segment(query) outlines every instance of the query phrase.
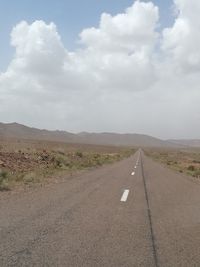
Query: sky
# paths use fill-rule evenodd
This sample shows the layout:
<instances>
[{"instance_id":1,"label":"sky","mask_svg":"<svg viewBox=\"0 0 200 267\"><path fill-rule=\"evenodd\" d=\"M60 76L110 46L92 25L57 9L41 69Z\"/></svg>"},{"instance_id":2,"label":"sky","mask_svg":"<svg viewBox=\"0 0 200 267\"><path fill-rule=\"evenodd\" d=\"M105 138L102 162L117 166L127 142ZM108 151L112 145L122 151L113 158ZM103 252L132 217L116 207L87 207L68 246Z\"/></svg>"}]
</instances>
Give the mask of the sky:
<instances>
[{"instance_id":1,"label":"sky","mask_svg":"<svg viewBox=\"0 0 200 267\"><path fill-rule=\"evenodd\" d=\"M51 0L30 0L6 1L0 0L0 122L16 122L34 127L50 129L59 129L74 132L88 131L93 132L104 132L135 133L147 134L165 139L172 138L200 138L200 47L200 21L199 17L200 7L200 1L194 0L156 0L152 1L114 0L87 0L83 1Z\"/></svg>"},{"instance_id":2,"label":"sky","mask_svg":"<svg viewBox=\"0 0 200 267\"><path fill-rule=\"evenodd\" d=\"M23 20L32 23L37 20L42 20L47 23L54 22L56 25L63 42L68 49L74 50L78 47L79 33L85 28L94 26L98 26L100 17L103 12L107 12L113 15L123 12L124 9L133 4L133 0L100 0L102 1L88 0L81 1L75 0L74 1L68 0L58 0L60 1L52 0L21 0L15 1L11 0L3 1L5 0L0 0L0 40L2 40L0 46L1 59L0 64L0 71L6 70L8 64L14 54L14 49L10 44L10 34L13 27ZM170 13L172 4L171 0L158 0L153 2L162 7L161 12L162 13L161 22L162 26L167 25L172 21L172 17Z\"/></svg>"}]
</instances>

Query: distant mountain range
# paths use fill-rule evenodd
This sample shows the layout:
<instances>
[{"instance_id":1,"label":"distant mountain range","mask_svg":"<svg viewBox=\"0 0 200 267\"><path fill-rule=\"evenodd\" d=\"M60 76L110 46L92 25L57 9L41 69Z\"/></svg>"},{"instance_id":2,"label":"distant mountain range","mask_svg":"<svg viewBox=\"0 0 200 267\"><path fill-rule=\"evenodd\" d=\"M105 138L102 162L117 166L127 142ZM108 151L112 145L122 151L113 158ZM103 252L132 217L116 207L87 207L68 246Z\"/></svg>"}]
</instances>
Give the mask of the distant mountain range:
<instances>
[{"instance_id":1,"label":"distant mountain range","mask_svg":"<svg viewBox=\"0 0 200 267\"><path fill-rule=\"evenodd\" d=\"M200 147L200 139L182 139L178 140L180 139L176 140L176 139L174 140L167 140L171 143L173 143L177 145L182 145L186 147Z\"/></svg>"},{"instance_id":2,"label":"distant mountain range","mask_svg":"<svg viewBox=\"0 0 200 267\"><path fill-rule=\"evenodd\" d=\"M57 131L59 130L54 131L44 130L33 128L23 125L16 123L0 123L0 139L16 139L35 140L54 141L70 143L90 144L101 145L129 146L144 147L176 147L182 145L188 145L183 143L182 143L177 140L173 140L167 141L152 137L147 135L135 134L129 134L107 133L90 133L84 132L76 134L63 131Z\"/></svg>"}]
</instances>

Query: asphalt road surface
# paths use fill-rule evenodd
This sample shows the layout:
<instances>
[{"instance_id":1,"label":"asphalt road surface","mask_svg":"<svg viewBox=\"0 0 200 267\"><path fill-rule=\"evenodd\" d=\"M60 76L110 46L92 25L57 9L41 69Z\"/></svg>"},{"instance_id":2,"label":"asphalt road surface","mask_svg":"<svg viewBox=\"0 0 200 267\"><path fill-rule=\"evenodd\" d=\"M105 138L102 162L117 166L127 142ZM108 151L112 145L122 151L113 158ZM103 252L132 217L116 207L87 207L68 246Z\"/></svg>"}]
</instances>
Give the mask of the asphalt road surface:
<instances>
[{"instance_id":1,"label":"asphalt road surface","mask_svg":"<svg viewBox=\"0 0 200 267\"><path fill-rule=\"evenodd\" d=\"M118 163L85 173L60 183L19 194L12 194L0 200L0 266L28 267L37 266L65 266L73 267L77 266L92 267L98 266L119 267L139 266L200 267L200 185L187 177L177 174L146 157L142 152L138 151L134 156Z\"/></svg>"}]
</instances>

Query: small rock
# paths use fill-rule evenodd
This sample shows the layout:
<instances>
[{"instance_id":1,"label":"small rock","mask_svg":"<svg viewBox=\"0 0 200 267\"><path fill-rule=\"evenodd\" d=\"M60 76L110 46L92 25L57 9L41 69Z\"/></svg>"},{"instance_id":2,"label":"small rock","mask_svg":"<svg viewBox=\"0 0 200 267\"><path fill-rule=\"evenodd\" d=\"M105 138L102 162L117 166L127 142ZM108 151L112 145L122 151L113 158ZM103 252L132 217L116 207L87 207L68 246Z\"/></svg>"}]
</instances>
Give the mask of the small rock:
<instances>
[{"instance_id":1,"label":"small rock","mask_svg":"<svg viewBox=\"0 0 200 267\"><path fill-rule=\"evenodd\" d=\"M0 166L5 167L5 163L4 162L0 160Z\"/></svg>"}]
</instances>

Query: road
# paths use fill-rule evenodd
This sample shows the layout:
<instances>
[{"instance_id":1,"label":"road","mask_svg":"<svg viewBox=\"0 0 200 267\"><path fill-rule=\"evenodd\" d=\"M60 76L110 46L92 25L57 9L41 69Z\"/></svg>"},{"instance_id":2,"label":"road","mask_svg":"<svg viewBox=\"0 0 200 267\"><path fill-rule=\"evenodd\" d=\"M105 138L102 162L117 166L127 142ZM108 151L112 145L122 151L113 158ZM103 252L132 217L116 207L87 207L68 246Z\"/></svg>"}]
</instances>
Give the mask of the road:
<instances>
[{"instance_id":1,"label":"road","mask_svg":"<svg viewBox=\"0 0 200 267\"><path fill-rule=\"evenodd\" d=\"M97 266L120 267L138 266L173 267L179 266L184 267L200 267L200 185L192 180L174 172L146 157L140 150L135 155L120 162L81 174L77 176L55 184L18 194L11 194L7 197L1 198L0 203L0 266L26 267L41 266L93 267Z\"/></svg>"}]
</instances>

